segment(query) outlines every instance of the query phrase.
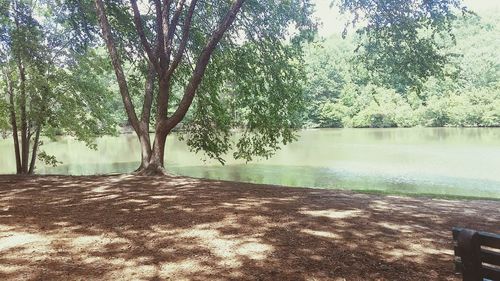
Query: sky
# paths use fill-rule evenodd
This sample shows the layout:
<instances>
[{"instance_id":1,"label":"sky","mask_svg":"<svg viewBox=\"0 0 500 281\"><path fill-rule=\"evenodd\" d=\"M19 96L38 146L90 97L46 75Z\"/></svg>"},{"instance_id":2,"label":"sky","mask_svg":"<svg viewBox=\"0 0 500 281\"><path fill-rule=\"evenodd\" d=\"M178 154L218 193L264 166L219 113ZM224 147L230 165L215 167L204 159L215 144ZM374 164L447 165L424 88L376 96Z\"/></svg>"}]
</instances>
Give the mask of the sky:
<instances>
[{"instance_id":1,"label":"sky","mask_svg":"<svg viewBox=\"0 0 500 281\"><path fill-rule=\"evenodd\" d=\"M319 28L319 35L321 36L328 37L334 34L338 34L340 36L341 33L347 20L347 17L340 14L340 13L337 7L330 8L330 4L332 0L313 0L316 6L315 16L319 19L322 24ZM498 11L500 14L500 0L464 0L464 4L471 10L476 12L480 14L487 11Z\"/></svg>"}]
</instances>

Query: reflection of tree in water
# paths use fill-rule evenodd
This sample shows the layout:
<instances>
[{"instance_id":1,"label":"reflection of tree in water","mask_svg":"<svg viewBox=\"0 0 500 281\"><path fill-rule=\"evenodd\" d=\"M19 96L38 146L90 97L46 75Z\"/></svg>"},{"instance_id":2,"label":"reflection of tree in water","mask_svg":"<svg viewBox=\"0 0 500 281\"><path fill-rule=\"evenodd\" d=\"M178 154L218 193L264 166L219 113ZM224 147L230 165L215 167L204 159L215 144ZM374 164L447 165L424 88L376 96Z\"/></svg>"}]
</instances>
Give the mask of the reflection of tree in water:
<instances>
[{"instance_id":1,"label":"reflection of tree in water","mask_svg":"<svg viewBox=\"0 0 500 281\"><path fill-rule=\"evenodd\" d=\"M244 169L246 167L243 167L236 165L231 165L228 170L227 168L229 175L230 176L226 179L230 179L236 181L241 181L242 179L242 168ZM259 180L255 178L253 174L251 177L251 179L246 179L246 181L251 181L249 182L257 181Z\"/></svg>"}]
</instances>

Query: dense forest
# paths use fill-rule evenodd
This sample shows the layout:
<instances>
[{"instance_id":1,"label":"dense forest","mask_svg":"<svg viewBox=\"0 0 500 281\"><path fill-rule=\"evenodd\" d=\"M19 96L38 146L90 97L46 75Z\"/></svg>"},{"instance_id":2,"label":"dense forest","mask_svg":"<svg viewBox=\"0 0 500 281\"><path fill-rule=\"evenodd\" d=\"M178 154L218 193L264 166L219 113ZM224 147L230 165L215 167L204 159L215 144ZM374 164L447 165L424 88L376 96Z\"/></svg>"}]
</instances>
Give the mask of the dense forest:
<instances>
[{"instance_id":1,"label":"dense forest","mask_svg":"<svg viewBox=\"0 0 500 281\"><path fill-rule=\"evenodd\" d=\"M500 19L495 13L485 15L467 14L454 21L453 30L454 37L443 41L441 52L449 58L441 73L406 83L397 77L389 81L380 74L369 69L357 53L356 48L362 43L355 35L342 39L339 35L317 41L309 45L306 54L306 63L307 80L304 90L307 108L304 120L304 127L349 127L362 128L371 127L456 126L500 126L500 54L498 50L498 38L500 38Z\"/></svg>"}]
</instances>

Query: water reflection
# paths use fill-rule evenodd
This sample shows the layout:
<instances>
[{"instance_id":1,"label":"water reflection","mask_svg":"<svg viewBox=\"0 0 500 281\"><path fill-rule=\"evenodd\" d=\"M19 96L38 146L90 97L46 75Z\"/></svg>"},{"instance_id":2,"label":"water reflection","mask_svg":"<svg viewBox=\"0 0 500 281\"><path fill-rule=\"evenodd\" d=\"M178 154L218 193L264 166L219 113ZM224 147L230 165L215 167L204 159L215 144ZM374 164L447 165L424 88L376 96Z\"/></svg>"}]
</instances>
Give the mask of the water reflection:
<instances>
[{"instance_id":1,"label":"water reflection","mask_svg":"<svg viewBox=\"0 0 500 281\"><path fill-rule=\"evenodd\" d=\"M228 180L296 186L353 189L371 189L397 192L470 195L500 198L500 128L413 128L411 129L329 129L301 131L299 140L283 148L271 159L257 161L247 165L242 161L236 161L228 157L228 164L223 167L217 162L189 152L185 143L178 141L175 136L168 137L166 153L166 161L169 171L183 175ZM41 166L36 170L40 173L73 174L99 174L129 172L137 168L140 151L139 146L134 135L125 135L117 138L105 137L97 140L98 150L94 151L70 138L62 138L56 142L45 141L44 149L47 153L55 155L64 164L54 168ZM0 140L0 173L13 173L15 165L10 140Z\"/></svg>"}]
</instances>

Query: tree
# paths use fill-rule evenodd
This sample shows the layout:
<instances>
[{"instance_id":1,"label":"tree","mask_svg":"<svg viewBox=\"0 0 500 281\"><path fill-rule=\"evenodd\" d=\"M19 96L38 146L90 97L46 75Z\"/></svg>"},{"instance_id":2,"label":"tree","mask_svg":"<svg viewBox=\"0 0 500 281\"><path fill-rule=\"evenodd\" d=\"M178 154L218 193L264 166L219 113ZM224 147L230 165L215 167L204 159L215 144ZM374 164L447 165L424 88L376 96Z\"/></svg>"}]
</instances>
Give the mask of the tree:
<instances>
[{"instance_id":1,"label":"tree","mask_svg":"<svg viewBox=\"0 0 500 281\"><path fill-rule=\"evenodd\" d=\"M115 73L123 103L130 123L140 141L142 156L138 173L147 175L164 174L164 150L167 135L182 121L185 138L194 151L204 151L208 156L224 161L224 155L235 145L234 157L249 160L255 155L267 157L278 148L279 143L285 144L294 139L294 130L299 126L302 95L300 81L303 76L300 65L302 61L301 43L312 38L316 25L310 20L312 6L308 0L272 1L242 0L228 1L180 1L158 0L139 3L135 0L129 2L94 0L100 27ZM137 112L133 99L137 92L132 85L135 73L141 73L144 85L141 114ZM234 127L242 129L238 139L234 144L230 138ZM154 123L154 139L149 139L150 123ZM127 77L124 65L134 69ZM237 118L233 118L236 111L241 115Z\"/></svg>"},{"instance_id":2,"label":"tree","mask_svg":"<svg viewBox=\"0 0 500 281\"><path fill-rule=\"evenodd\" d=\"M3 127L12 133L16 163L16 173L21 174L34 174L37 158L48 164L55 165L59 162L39 148L42 144L41 136L53 138L58 134L68 134L73 135L91 145L94 138L103 134L108 134L114 132L112 115L107 114L106 110L95 105L102 103L106 98L95 95L95 93L105 94L107 91L98 77L100 68L103 63L95 53L89 52L76 53L71 48L72 39L64 34L64 24L56 17L50 17L55 3L48 1L30 1L17 0L2 2L0 19L3 24L0 33L0 65L3 82L4 105L0 110L4 116L8 115L9 119Z\"/></svg>"}]
</instances>

